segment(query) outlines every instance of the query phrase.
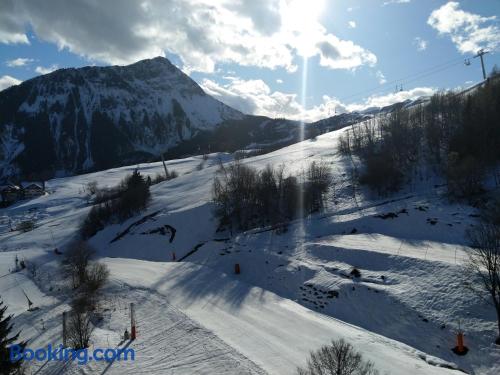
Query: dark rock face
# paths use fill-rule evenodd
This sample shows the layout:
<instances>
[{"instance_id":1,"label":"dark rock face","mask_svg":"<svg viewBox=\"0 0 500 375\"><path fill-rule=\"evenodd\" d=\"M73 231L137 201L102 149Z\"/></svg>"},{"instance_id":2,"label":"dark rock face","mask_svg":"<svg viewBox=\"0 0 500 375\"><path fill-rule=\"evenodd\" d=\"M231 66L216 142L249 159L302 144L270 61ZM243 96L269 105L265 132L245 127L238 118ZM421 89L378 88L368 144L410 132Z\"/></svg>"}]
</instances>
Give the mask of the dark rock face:
<instances>
[{"instance_id":1,"label":"dark rock face","mask_svg":"<svg viewBox=\"0 0 500 375\"><path fill-rule=\"evenodd\" d=\"M201 131L211 131L226 120L235 120L243 118L242 114L205 94L198 85L164 58L154 58L127 66L97 67L86 67L78 69L63 69L32 79L0 92L0 179L12 176L27 176L31 174L70 174L107 168L127 163L150 159L178 144L190 139Z\"/></svg>"}]
</instances>

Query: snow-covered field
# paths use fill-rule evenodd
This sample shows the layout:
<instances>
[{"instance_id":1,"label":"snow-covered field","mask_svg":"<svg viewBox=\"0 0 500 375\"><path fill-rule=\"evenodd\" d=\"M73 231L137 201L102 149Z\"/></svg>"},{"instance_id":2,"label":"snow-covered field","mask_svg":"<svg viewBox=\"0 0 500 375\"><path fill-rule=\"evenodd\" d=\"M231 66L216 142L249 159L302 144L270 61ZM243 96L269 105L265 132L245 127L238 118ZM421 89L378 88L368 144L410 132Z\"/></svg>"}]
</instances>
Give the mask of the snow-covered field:
<instances>
[{"instance_id":1,"label":"snow-covered field","mask_svg":"<svg viewBox=\"0 0 500 375\"><path fill-rule=\"evenodd\" d=\"M350 184L352 161L337 154L337 140L340 130L267 154L242 161L257 168L284 163L289 172L298 173L312 160L324 161L332 167L334 179L325 212L291 223L286 233L281 234L262 228L230 237L227 233L216 233L217 221L212 215L211 188L218 161L231 162L231 154L211 154L207 160L197 157L168 161L168 168L179 173L179 177L151 187L153 198L147 211L121 224L108 227L90 240L112 272L103 303L106 317L96 327L93 346L115 347L128 323L128 303L136 302L139 336L131 345L136 351L136 362L96 363L85 365L52 363L38 369L40 374L64 373L235 374L250 373L289 374L305 363L308 353L333 339L344 338L351 343L384 374L459 374L454 368L476 374L498 374L500 370L500 348L493 346L496 323L493 309L465 288L463 266L468 252L464 231L478 220L472 207L448 203L430 179L387 199L375 198ZM58 287L60 255L53 252L54 247L63 250L90 208L84 185L94 180L102 187L115 185L137 165L84 175L47 181L48 195L0 210L0 293L25 338L32 340L32 347L61 342L61 313L67 308L68 299ZM462 358L451 352L459 324L464 330L469 353ZM16 255L39 265L35 276L29 271L10 273ZM9 227L26 218L35 218L38 227L30 233L10 232ZM152 176L163 170L161 163L139 165L142 174ZM175 228L175 236L146 233L166 225ZM157 213L141 224L133 226L127 234L111 243L116 236L144 216ZM28 313L25 292L40 310ZM361 272L361 278L349 277L353 267ZM172 262L173 252L178 260L194 250L182 262ZM234 275L235 263L240 264L242 274ZM392 218L376 217L391 212L397 215ZM34 373L41 364L33 364Z\"/></svg>"}]
</instances>

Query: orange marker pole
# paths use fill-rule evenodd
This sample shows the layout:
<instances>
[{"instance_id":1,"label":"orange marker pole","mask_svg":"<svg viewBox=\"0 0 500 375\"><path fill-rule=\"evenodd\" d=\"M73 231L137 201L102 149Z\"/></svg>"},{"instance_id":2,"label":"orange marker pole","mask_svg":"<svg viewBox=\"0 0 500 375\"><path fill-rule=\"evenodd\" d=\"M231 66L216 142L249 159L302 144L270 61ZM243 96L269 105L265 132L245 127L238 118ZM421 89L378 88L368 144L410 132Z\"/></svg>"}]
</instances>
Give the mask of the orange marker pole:
<instances>
[{"instance_id":1,"label":"orange marker pole","mask_svg":"<svg viewBox=\"0 0 500 375\"><path fill-rule=\"evenodd\" d=\"M461 356L467 354L467 352L470 350L464 344L464 336L462 331L458 331L457 336L457 342L456 346L452 349L454 353Z\"/></svg>"},{"instance_id":2,"label":"orange marker pole","mask_svg":"<svg viewBox=\"0 0 500 375\"><path fill-rule=\"evenodd\" d=\"M464 333L460 332L457 335L457 348L458 352L463 353L464 349L464 345L463 334Z\"/></svg>"}]
</instances>

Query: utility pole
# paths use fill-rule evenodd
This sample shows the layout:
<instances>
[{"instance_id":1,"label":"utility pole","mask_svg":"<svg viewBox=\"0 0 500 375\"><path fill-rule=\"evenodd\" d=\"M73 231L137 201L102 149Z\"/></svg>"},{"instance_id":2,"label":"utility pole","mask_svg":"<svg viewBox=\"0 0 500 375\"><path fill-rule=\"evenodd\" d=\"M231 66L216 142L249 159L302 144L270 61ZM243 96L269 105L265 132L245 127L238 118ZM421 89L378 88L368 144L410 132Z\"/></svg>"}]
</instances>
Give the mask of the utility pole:
<instances>
[{"instance_id":1,"label":"utility pole","mask_svg":"<svg viewBox=\"0 0 500 375\"><path fill-rule=\"evenodd\" d=\"M480 49L477 53L477 55L473 57L475 58L480 57L481 63L482 68L483 78L485 81L487 79L486 74L484 63L483 56L484 55L488 53L488 51L484 51L484 49Z\"/></svg>"},{"instance_id":2,"label":"utility pole","mask_svg":"<svg viewBox=\"0 0 500 375\"><path fill-rule=\"evenodd\" d=\"M134 303L130 303L130 309L131 327L131 340L135 340L136 338L136 321L135 314Z\"/></svg>"},{"instance_id":3,"label":"utility pole","mask_svg":"<svg viewBox=\"0 0 500 375\"><path fill-rule=\"evenodd\" d=\"M67 314L65 310L62 315L62 329L63 343L63 347L67 347L67 333L66 326Z\"/></svg>"},{"instance_id":4,"label":"utility pole","mask_svg":"<svg viewBox=\"0 0 500 375\"><path fill-rule=\"evenodd\" d=\"M167 168L165 162L163 154L163 152L161 152L161 158L164 169L165 174L165 178L168 179L169 177Z\"/></svg>"}]
</instances>

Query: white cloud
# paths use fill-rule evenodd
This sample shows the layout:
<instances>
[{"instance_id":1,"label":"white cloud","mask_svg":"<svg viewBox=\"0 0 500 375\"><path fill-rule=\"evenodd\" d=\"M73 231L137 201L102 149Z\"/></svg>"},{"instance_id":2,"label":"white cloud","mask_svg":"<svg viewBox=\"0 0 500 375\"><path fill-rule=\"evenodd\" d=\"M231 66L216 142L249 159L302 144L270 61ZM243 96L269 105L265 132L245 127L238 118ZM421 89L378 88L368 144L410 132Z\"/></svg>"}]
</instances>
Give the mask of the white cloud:
<instances>
[{"instance_id":1,"label":"white cloud","mask_svg":"<svg viewBox=\"0 0 500 375\"><path fill-rule=\"evenodd\" d=\"M58 69L58 65L56 64L55 64L48 67L37 66L35 70L35 72L42 75L50 73Z\"/></svg>"},{"instance_id":2,"label":"white cloud","mask_svg":"<svg viewBox=\"0 0 500 375\"><path fill-rule=\"evenodd\" d=\"M354 69L360 66L365 65L374 66L377 62L377 57L372 53L355 44L351 41L341 40L332 34L324 35L324 39L318 42L317 46L320 52L320 65L333 69Z\"/></svg>"},{"instance_id":3,"label":"white cloud","mask_svg":"<svg viewBox=\"0 0 500 375\"><path fill-rule=\"evenodd\" d=\"M338 99L326 95L322 96L322 103L306 110L299 102L297 95L274 91L262 80L245 80L238 78L232 78L227 84L220 84L212 80L206 79L202 82L201 86L208 94L233 107L245 113L266 116L273 118L278 118L282 117L293 120L303 120L308 123L348 111L359 111L371 107L382 107L409 99L413 100L421 96L428 96L436 91L432 88L417 88L392 94L372 96L360 103L347 105Z\"/></svg>"},{"instance_id":4,"label":"white cloud","mask_svg":"<svg viewBox=\"0 0 500 375\"><path fill-rule=\"evenodd\" d=\"M322 103L309 109L304 109L302 105L299 103L297 95L284 93L279 91L272 91L266 83L261 80L247 80L235 79L227 84L221 85L211 80L205 79L201 85L206 92L225 103L245 113L266 116L273 118L285 118L293 120L303 120L306 122L312 122L335 115L335 110L339 113L346 111L346 107L336 99L325 95Z\"/></svg>"},{"instance_id":5,"label":"white cloud","mask_svg":"<svg viewBox=\"0 0 500 375\"><path fill-rule=\"evenodd\" d=\"M8 75L3 75L5 76L0 77L0 91L1 91L11 86L20 84L22 81L17 79L13 77Z\"/></svg>"},{"instance_id":6,"label":"white cloud","mask_svg":"<svg viewBox=\"0 0 500 375\"><path fill-rule=\"evenodd\" d=\"M418 51L424 51L427 49L428 45L428 41L425 40L419 37L415 37L414 40L414 45L416 45Z\"/></svg>"},{"instance_id":7,"label":"white cloud","mask_svg":"<svg viewBox=\"0 0 500 375\"><path fill-rule=\"evenodd\" d=\"M244 80L236 78L232 80L227 84L221 85L212 80L206 79L202 82L201 86L208 94L245 113L261 115L272 117L284 117L292 119L296 119L300 116L302 109L296 98L296 94L286 94L278 91L272 92L268 85L263 80Z\"/></svg>"},{"instance_id":8,"label":"white cloud","mask_svg":"<svg viewBox=\"0 0 500 375\"><path fill-rule=\"evenodd\" d=\"M383 3L382 6L386 6L392 4L406 4L411 2L411 0L388 0Z\"/></svg>"},{"instance_id":9,"label":"white cloud","mask_svg":"<svg viewBox=\"0 0 500 375\"><path fill-rule=\"evenodd\" d=\"M10 67L19 67L24 66L34 61L33 59L27 58L17 58L15 59L6 61L6 65Z\"/></svg>"},{"instance_id":10,"label":"white cloud","mask_svg":"<svg viewBox=\"0 0 500 375\"><path fill-rule=\"evenodd\" d=\"M490 50L496 50L500 48L500 29L494 22L497 16L485 17L461 10L459 2L451 1L433 11L429 17L427 23L442 35L449 35L452 41L460 52L464 54L477 52L480 48L486 48Z\"/></svg>"},{"instance_id":11,"label":"white cloud","mask_svg":"<svg viewBox=\"0 0 500 375\"><path fill-rule=\"evenodd\" d=\"M21 4L19 2L11 0L2 0L0 4L0 43L9 44L29 44L29 40L25 32L24 18L19 17L19 13L23 10L20 9Z\"/></svg>"},{"instance_id":12,"label":"white cloud","mask_svg":"<svg viewBox=\"0 0 500 375\"><path fill-rule=\"evenodd\" d=\"M353 29L357 27L357 25L355 21L349 21L348 24L349 28L353 28Z\"/></svg>"},{"instance_id":13,"label":"white cloud","mask_svg":"<svg viewBox=\"0 0 500 375\"><path fill-rule=\"evenodd\" d=\"M384 74L383 74L380 70L376 72L376 76L378 80L379 84L381 84L381 85L386 83L387 81L387 80Z\"/></svg>"},{"instance_id":14,"label":"white cloud","mask_svg":"<svg viewBox=\"0 0 500 375\"><path fill-rule=\"evenodd\" d=\"M28 39L26 35L24 33L20 33L10 32L3 30L0 29L0 43L9 44L20 44L18 43L26 44L30 44Z\"/></svg>"},{"instance_id":15,"label":"white cloud","mask_svg":"<svg viewBox=\"0 0 500 375\"><path fill-rule=\"evenodd\" d=\"M281 84L283 83L283 80L281 79L276 79L276 83Z\"/></svg>"},{"instance_id":16,"label":"white cloud","mask_svg":"<svg viewBox=\"0 0 500 375\"><path fill-rule=\"evenodd\" d=\"M365 109L371 107L383 107L400 102L408 100L414 100L420 97L425 96L430 96L437 91L435 88L427 87L420 87L409 90L393 93L382 95L374 95L365 100L363 104L357 104L349 105L348 109L352 111Z\"/></svg>"},{"instance_id":17,"label":"white cloud","mask_svg":"<svg viewBox=\"0 0 500 375\"><path fill-rule=\"evenodd\" d=\"M14 40L14 35L28 42L26 31L28 26L39 39L56 44L59 48L68 50L91 60L115 64L123 64L172 52L180 57L185 71L213 72L218 63L235 63L245 66L263 67L273 69L280 67L291 71L295 71L294 59L298 56L314 56L323 53L317 44L334 39L337 41L336 48L341 48L338 61L331 57L332 62L324 65L334 69L353 69L360 65L373 62L374 54L351 41L344 41L329 33L318 20L325 0L252 0L169 0L159 1L143 0L85 1L47 0L42 2L34 0L2 0L2 19L10 22L0 26L0 41ZM2 39L2 31L10 36Z\"/></svg>"}]
</instances>

